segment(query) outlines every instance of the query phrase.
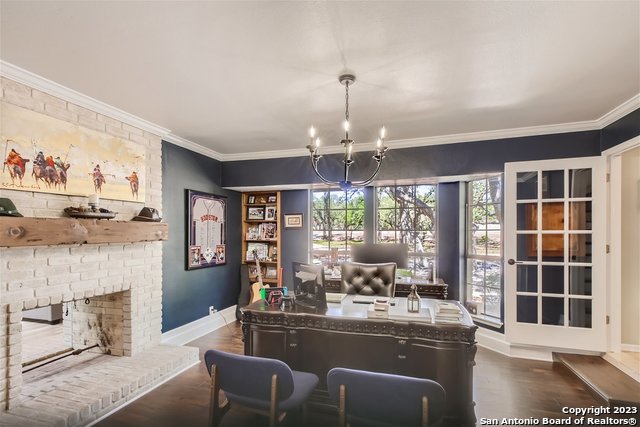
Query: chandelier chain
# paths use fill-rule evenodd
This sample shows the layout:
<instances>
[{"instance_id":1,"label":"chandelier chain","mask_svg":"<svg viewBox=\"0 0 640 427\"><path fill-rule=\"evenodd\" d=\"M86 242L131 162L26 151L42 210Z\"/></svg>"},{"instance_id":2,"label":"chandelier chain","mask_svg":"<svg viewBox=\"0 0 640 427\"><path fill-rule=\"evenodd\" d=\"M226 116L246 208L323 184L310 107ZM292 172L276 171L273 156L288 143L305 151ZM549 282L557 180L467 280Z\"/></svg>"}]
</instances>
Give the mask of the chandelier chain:
<instances>
[{"instance_id":1,"label":"chandelier chain","mask_svg":"<svg viewBox=\"0 0 640 427\"><path fill-rule=\"evenodd\" d=\"M345 93L345 117L346 121L349 121L349 83L348 81L344 83L346 88Z\"/></svg>"}]
</instances>

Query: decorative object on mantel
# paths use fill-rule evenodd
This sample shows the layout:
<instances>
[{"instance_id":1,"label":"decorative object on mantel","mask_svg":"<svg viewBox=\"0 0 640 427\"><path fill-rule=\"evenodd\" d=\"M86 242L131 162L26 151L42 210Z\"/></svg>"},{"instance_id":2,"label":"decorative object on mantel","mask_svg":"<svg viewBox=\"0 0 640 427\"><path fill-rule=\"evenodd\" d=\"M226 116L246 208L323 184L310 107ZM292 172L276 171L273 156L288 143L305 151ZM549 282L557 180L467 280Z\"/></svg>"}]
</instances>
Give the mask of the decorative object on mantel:
<instances>
[{"instance_id":1,"label":"decorative object on mantel","mask_svg":"<svg viewBox=\"0 0 640 427\"><path fill-rule=\"evenodd\" d=\"M103 208L88 208L84 206L78 207L68 207L63 210L69 216L73 218L80 218L103 219L110 219L115 218L117 212L113 212L107 209Z\"/></svg>"},{"instance_id":2,"label":"decorative object on mantel","mask_svg":"<svg viewBox=\"0 0 640 427\"><path fill-rule=\"evenodd\" d=\"M101 221L97 219L51 218L24 218L0 216L0 247L43 246L48 246L68 244L130 243L168 240L168 224L159 222L139 223L128 221Z\"/></svg>"},{"instance_id":3,"label":"decorative object on mantel","mask_svg":"<svg viewBox=\"0 0 640 427\"><path fill-rule=\"evenodd\" d=\"M0 198L0 216L4 216L23 217L23 215L19 213L15 205L10 198Z\"/></svg>"},{"instance_id":4,"label":"decorative object on mantel","mask_svg":"<svg viewBox=\"0 0 640 427\"><path fill-rule=\"evenodd\" d=\"M349 169L354 162L352 159L352 153L354 141L349 136L350 125L349 118L349 86L355 83L355 74L341 74L338 79L340 83L345 86L345 120L342 125L346 136L339 142L343 145L345 152L343 161L344 165L344 178L339 181L335 181L327 179L321 175L318 169L318 163L322 155L318 154L320 143L320 138L316 136L316 130L312 125L309 131L310 143L307 147L310 153L310 157L313 169L317 176L325 183L331 185L337 185L343 190L347 190L353 187L361 187L370 184L379 172L387 147L383 145L386 134L386 130L384 126L380 129L379 136L373 158L376 162L376 168L372 175L367 179L362 181L350 181L349 176Z\"/></svg>"},{"instance_id":5,"label":"decorative object on mantel","mask_svg":"<svg viewBox=\"0 0 640 427\"><path fill-rule=\"evenodd\" d=\"M145 202L145 165L146 147L141 144L71 123L14 105L2 102L0 106L0 121L3 125L0 149L3 154L4 166L0 175L0 188L22 191L82 196L92 193L96 193L105 198L126 201Z\"/></svg>"},{"instance_id":6,"label":"decorative object on mantel","mask_svg":"<svg viewBox=\"0 0 640 427\"><path fill-rule=\"evenodd\" d=\"M132 219L132 221L158 222L160 222L162 219L157 209L145 206L141 210L139 214Z\"/></svg>"}]
</instances>

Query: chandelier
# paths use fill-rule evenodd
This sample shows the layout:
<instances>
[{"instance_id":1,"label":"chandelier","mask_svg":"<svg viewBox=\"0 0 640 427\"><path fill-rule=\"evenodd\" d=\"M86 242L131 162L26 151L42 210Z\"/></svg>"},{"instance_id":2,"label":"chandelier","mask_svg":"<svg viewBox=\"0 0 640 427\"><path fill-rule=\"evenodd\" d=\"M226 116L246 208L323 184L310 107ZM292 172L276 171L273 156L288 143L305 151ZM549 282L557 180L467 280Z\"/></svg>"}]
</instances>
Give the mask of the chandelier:
<instances>
[{"instance_id":1,"label":"chandelier","mask_svg":"<svg viewBox=\"0 0 640 427\"><path fill-rule=\"evenodd\" d=\"M343 146L345 152L343 161L344 165L344 179L337 181L329 180L322 176L318 169L318 163L322 156L318 154L320 143L320 138L316 136L316 130L312 125L309 131L310 143L307 147L310 153L310 157L313 169L317 176L325 183L331 185L338 185L341 189L346 191L354 187L361 187L370 184L375 178L379 171L387 149L383 144L386 134L386 130L384 125L380 130L375 149L375 153L372 157L376 162L376 167L373 173L368 179L361 181L351 181L349 178L349 169L355 161L352 158L352 153L354 141L350 137L349 132L350 128L349 115L349 86L354 84L355 80L355 75L351 74L341 74L338 79L341 84L345 86L345 120L343 123L343 127L345 134L344 138L340 142Z\"/></svg>"}]
</instances>

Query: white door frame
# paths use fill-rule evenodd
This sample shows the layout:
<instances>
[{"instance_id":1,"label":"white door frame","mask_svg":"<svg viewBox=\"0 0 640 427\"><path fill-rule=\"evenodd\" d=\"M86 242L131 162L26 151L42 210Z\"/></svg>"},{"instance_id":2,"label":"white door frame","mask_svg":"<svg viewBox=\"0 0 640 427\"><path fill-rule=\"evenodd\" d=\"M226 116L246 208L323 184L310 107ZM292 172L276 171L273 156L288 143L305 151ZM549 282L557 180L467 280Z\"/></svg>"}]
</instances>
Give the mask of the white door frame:
<instances>
[{"instance_id":1,"label":"white door frame","mask_svg":"<svg viewBox=\"0 0 640 427\"><path fill-rule=\"evenodd\" d=\"M621 306L622 302L621 289L621 247L622 243L620 210L622 197L622 168L621 155L625 152L640 146L640 135L633 138L602 152L602 156L606 158L608 171L610 175L607 215L608 228L607 232L610 249L607 265L607 277L609 285L607 311L610 322L609 326L608 351L618 352L622 350L622 327Z\"/></svg>"}]
</instances>

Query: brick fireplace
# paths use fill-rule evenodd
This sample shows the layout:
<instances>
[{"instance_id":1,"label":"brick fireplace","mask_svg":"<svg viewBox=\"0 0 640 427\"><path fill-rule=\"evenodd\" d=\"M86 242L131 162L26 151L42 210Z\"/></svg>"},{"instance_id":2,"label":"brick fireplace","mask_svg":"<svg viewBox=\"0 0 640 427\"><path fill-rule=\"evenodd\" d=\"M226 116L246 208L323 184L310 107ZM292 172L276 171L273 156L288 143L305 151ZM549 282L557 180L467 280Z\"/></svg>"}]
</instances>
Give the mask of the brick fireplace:
<instances>
[{"instance_id":1,"label":"brick fireplace","mask_svg":"<svg viewBox=\"0 0 640 427\"><path fill-rule=\"evenodd\" d=\"M198 361L197 349L160 345L162 306L162 241L149 242L81 244L0 248L0 425L82 425L106 413L165 378ZM63 381L65 386L58 390L54 384L34 401L22 395L23 383L21 349L21 331L22 311L66 302L73 306L73 322L64 325L72 331L74 349L94 344L115 357L103 368L91 370ZM2 77L2 101L26 108L143 145L146 152L146 199L144 203L103 200L101 206L119 213L115 220L129 221L144 206L162 208L161 138L148 132L8 79ZM9 197L26 218L61 218L65 207L87 203L86 197L65 196L15 190L0 186L0 197ZM69 397L70 390L75 390L76 397ZM120 383L113 381L122 376Z\"/></svg>"}]
</instances>

